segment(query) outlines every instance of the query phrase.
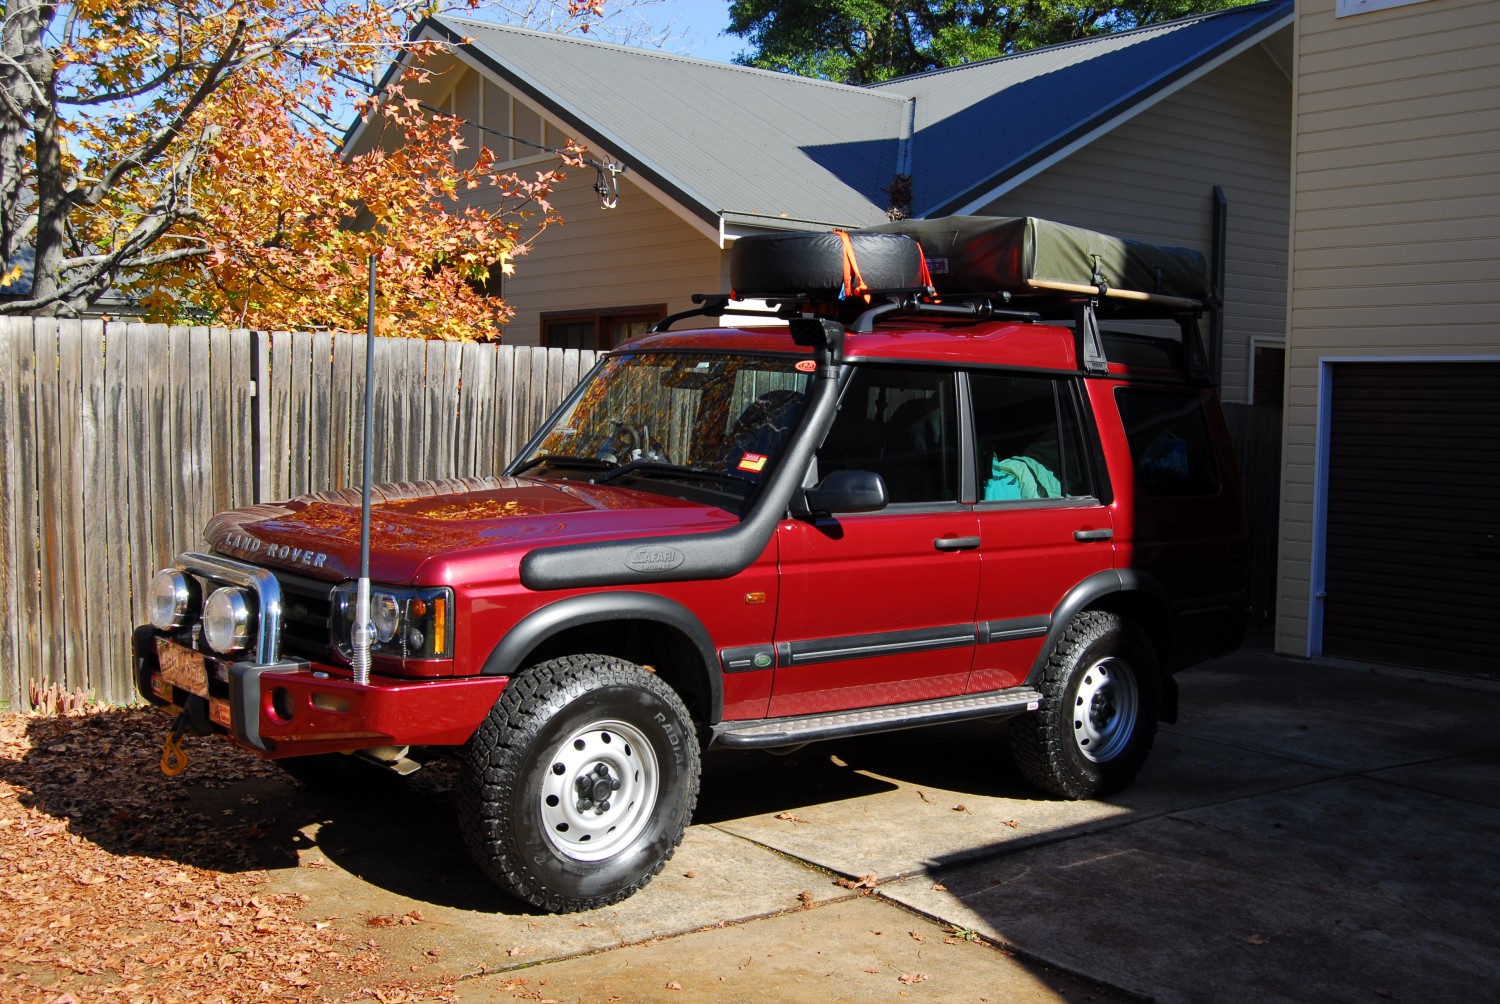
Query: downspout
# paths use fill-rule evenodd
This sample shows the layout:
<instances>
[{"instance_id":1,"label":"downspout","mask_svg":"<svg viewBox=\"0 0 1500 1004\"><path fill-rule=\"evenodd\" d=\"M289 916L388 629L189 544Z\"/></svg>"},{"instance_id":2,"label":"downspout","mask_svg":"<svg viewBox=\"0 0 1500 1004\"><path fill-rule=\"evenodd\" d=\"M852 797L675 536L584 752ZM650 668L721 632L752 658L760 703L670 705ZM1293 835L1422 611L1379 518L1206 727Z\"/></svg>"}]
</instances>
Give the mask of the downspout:
<instances>
[{"instance_id":1,"label":"downspout","mask_svg":"<svg viewBox=\"0 0 1500 1004\"><path fill-rule=\"evenodd\" d=\"M1213 193L1211 241L1212 245L1211 284L1210 296L1212 305L1209 321L1209 345L1208 349L1210 370L1215 385L1221 385L1223 374L1223 317L1225 293L1227 246L1227 199L1221 186L1214 186Z\"/></svg>"}]
</instances>

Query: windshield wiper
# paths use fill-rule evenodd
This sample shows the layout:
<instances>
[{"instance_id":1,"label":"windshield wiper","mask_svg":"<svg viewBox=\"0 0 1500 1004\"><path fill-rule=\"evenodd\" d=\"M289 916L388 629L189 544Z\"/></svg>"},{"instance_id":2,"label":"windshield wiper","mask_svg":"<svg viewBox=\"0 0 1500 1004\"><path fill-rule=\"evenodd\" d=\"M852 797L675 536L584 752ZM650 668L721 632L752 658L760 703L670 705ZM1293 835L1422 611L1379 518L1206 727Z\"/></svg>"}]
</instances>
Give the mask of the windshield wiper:
<instances>
[{"instance_id":1,"label":"windshield wiper","mask_svg":"<svg viewBox=\"0 0 1500 1004\"><path fill-rule=\"evenodd\" d=\"M594 484L601 484L629 474L659 474L681 477L686 477L731 484L742 488L752 484L750 479L700 466L690 466L643 458L613 468L593 479Z\"/></svg>"},{"instance_id":2,"label":"windshield wiper","mask_svg":"<svg viewBox=\"0 0 1500 1004\"><path fill-rule=\"evenodd\" d=\"M565 466L608 471L620 467L616 462L603 460L598 458L563 454L540 454L529 459L514 470L511 476L518 476L526 471L543 464L554 464Z\"/></svg>"}]
</instances>

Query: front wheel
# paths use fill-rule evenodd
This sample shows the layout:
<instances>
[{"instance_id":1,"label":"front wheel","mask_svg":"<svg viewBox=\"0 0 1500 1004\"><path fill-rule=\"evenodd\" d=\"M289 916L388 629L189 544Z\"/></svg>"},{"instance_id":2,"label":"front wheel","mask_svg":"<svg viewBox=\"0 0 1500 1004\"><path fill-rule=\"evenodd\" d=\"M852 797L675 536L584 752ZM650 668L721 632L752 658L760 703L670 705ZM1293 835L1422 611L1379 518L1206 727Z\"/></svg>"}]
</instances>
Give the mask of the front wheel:
<instances>
[{"instance_id":1,"label":"front wheel","mask_svg":"<svg viewBox=\"0 0 1500 1004\"><path fill-rule=\"evenodd\" d=\"M573 912L617 903L647 884L665 865L680 842L697 800L699 756L693 725L679 697L656 676L631 663L597 654L558 658L531 667L513 679L465 750L461 773L459 809L464 836L474 858L493 880L516 897L552 912Z\"/></svg>"},{"instance_id":2,"label":"front wheel","mask_svg":"<svg viewBox=\"0 0 1500 1004\"><path fill-rule=\"evenodd\" d=\"M1131 781L1142 767L1154 741L1158 718L1160 685L1158 661L1150 641L1136 624L1107 611L1087 611L1070 621L1038 684L1044 698L1036 712L1011 719L1009 734L1012 754L1021 773L1036 786L1070 799L1092 798L1118 790Z\"/></svg>"}]
</instances>

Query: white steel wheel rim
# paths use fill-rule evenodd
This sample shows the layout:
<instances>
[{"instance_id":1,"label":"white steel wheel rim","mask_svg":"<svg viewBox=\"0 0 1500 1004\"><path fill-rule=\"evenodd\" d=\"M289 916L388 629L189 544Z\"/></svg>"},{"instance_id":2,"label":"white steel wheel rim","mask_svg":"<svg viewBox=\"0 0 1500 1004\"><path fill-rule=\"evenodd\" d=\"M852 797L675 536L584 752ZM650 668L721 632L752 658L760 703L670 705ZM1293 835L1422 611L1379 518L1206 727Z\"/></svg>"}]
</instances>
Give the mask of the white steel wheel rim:
<instances>
[{"instance_id":1,"label":"white steel wheel rim","mask_svg":"<svg viewBox=\"0 0 1500 1004\"><path fill-rule=\"evenodd\" d=\"M649 826L659 794L660 772L655 751L640 729L617 719L590 723L569 735L544 763L539 803L544 835L553 848L565 857L580 861L602 861L630 844Z\"/></svg>"},{"instance_id":2,"label":"white steel wheel rim","mask_svg":"<svg viewBox=\"0 0 1500 1004\"><path fill-rule=\"evenodd\" d=\"M1134 733L1139 711L1139 693L1134 675L1123 661L1113 657L1106 657L1093 664L1081 673L1072 708L1072 726L1076 747L1084 757L1094 762L1106 762L1119 755L1129 743Z\"/></svg>"}]
</instances>

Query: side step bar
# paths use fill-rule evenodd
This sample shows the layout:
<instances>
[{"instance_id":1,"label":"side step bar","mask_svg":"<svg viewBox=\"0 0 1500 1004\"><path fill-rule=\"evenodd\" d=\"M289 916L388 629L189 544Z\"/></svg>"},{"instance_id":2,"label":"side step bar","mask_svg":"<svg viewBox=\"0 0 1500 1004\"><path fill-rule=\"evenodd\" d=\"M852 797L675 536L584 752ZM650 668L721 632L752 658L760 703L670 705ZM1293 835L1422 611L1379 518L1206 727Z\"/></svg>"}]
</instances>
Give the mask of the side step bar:
<instances>
[{"instance_id":1,"label":"side step bar","mask_svg":"<svg viewBox=\"0 0 1500 1004\"><path fill-rule=\"evenodd\" d=\"M724 722L715 727L713 745L734 748L768 748L871 733L904 729L988 717L1010 716L1036 710L1042 698L1041 693L1027 686L1005 690L919 702L795 717Z\"/></svg>"}]
</instances>

